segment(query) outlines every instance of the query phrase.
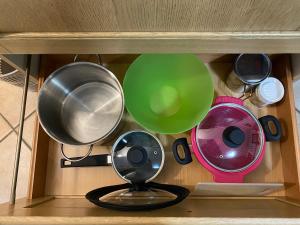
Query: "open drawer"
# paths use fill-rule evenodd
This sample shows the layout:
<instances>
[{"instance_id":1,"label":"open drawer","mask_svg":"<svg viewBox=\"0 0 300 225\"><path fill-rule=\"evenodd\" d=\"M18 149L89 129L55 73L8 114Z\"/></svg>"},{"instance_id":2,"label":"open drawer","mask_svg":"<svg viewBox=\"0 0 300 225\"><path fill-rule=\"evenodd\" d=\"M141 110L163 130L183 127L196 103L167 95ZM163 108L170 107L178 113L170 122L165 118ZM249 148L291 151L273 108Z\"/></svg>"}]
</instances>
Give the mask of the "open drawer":
<instances>
[{"instance_id":1,"label":"open drawer","mask_svg":"<svg viewBox=\"0 0 300 225\"><path fill-rule=\"evenodd\" d=\"M244 187L236 185L224 187L224 184L213 183L212 175L195 160L191 164L184 166L178 164L174 159L171 152L171 146L175 138L190 136L189 132L177 135L157 135L164 146L166 153L166 160L164 168L155 180L161 183L177 184L186 187L191 190L191 195L183 202L173 207L149 212L122 212L99 208L87 201L83 196L89 191L99 187L123 183L114 171L112 167L60 168L60 162L61 158L59 144L52 140L46 135L37 121L29 187L28 200L19 200L15 206L4 205L0 206L0 219L8 223L29 223L85 224L89 223L98 224L152 224L156 223L169 224L178 224L189 221L190 223L199 224L203 222L214 224L237 224L242 220L244 224L257 224L258 220L261 224L300 223L296 218L300 218L299 168L300 164L298 138L292 86L292 77L288 55L272 55L273 75L282 81L285 88L285 97L280 103L261 109L256 108L248 101L244 102L257 117L268 114L275 115L283 124L283 137L281 142L268 143L264 160L256 170L246 176ZM224 80L232 69L234 55L198 55L201 59L208 63L213 78L216 95L234 95L225 85ZM121 81L129 65L138 56L134 55L103 55L103 60L105 64ZM41 85L45 77L55 69L72 61L72 55L43 55L39 83ZM133 129L140 128L129 116L125 114L125 125L121 133ZM93 154L110 152L111 143L94 147ZM68 153L73 153L77 155L85 151L84 149L67 149ZM247 220L242 218L252 218Z\"/></svg>"}]
</instances>

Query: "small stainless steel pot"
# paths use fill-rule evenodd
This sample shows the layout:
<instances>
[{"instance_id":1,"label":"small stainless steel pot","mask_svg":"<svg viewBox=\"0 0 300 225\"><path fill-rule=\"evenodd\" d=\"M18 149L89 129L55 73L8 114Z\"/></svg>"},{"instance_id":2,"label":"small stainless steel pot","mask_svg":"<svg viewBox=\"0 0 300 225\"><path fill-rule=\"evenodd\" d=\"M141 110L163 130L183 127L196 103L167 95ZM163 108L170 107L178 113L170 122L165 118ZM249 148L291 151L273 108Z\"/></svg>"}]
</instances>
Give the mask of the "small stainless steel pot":
<instances>
[{"instance_id":1,"label":"small stainless steel pot","mask_svg":"<svg viewBox=\"0 0 300 225\"><path fill-rule=\"evenodd\" d=\"M120 136L115 142L112 147L112 151L111 158L112 164L117 174L123 179L128 182L133 183L141 183L148 182L152 180L159 174L163 167L165 159L164 149L158 138L151 134L145 131L129 131Z\"/></svg>"},{"instance_id":2,"label":"small stainless steel pot","mask_svg":"<svg viewBox=\"0 0 300 225\"><path fill-rule=\"evenodd\" d=\"M42 126L49 136L58 142L63 144L74 145L92 145L87 153L84 157L78 158L75 162L85 158L91 153L93 144L104 141L116 128L121 120L124 108L124 98L122 88L119 82L113 73L102 66L94 63L86 62L75 62L64 66L53 72L45 81L39 93L37 110L39 119ZM62 155L68 160L72 160L64 154L62 145Z\"/></svg>"},{"instance_id":3,"label":"small stainless steel pot","mask_svg":"<svg viewBox=\"0 0 300 225\"><path fill-rule=\"evenodd\" d=\"M111 154L92 155L80 162L68 162L64 159L61 160L61 168L79 167L102 166L107 166L112 165L116 173L124 180L130 183L146 183L154 179L160 172L164 165L165 157L164 149L158 138L148 132L140 130L136 130L132 131L129 131L121 135L115 142L112 147Z\"/></svg>"}]
</instances>

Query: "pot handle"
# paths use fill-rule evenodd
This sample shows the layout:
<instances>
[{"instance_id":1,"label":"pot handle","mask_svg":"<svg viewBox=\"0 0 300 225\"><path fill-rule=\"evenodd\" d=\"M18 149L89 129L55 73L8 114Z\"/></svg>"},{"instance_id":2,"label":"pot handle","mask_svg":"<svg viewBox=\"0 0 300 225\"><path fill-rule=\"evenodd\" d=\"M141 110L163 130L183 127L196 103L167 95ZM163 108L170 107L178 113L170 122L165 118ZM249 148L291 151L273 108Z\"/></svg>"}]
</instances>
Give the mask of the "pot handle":
<instances>
[{"instance_id":1,"label":"pot handle","mask_svg":"<svg viewBox=\"0 0 300 225\"><path fill-rule=\"evenodd\" d=\"M244 84L243 93L239 98L240 99L243 101L244 101L252 97L253 95L253 91L254 93L255 86L251 85ZM249 92L247 90L248 88Z\"/></svg>"},{"instance_id":2,"label":"pot handle","mask_svg":"<svg viewBox=\"0 0 300 225\"><path fill-rule=\"evenodd\" d=\"M102 60L100 54L96 54L97 56L98 63L99 65L103 65ZM76 54L74 57L74 60L72 61L76 62L79 57L78 56L80 55Z\"/></svg>"},{"instance_id":3,"label":"pot handle","mask_svg":"<svg viewBox=\"0 0 300 225\"><path fill-rule=\"evenodd\" d=\"M259 119L260 124L261 124L264 131L265 137L268 142L274 141L278 141L281 139L282 135L282 128L280 123L278 119L275 117L271 115L267 115L260 118ZM272 132L269 125L270 123L274 123L273 124L275 128L275 133Z\"/></svg>"},{"instance_id":4,"label":"pot handle","mask_svg":"<svg viewBox=\"0 0 300 225\"><path fill-rule=\"evenodd\" d=\"M61 168L80 167L84 167L103 166L109 166L112 164L111 159L111 155L109 154L103 154L99 155L94 155L86 157L84 160L78 161L71 161L71 162L65 159L61 159ZM75 157L70 159L73 159L71 160L77 159L80 157Z\"/></svg>"},{"instance_id":5,"label":"pot handle","mask_svg":"<svg viewBox=\"0 0 300 225\"><path fill-rule=\"evenodd\" d=\"M176 139L173 144L172 147L173 154L176 161L181 164L184 165L189 163L193 161L192 160L190 149L186 138L178 138L180 139ZM182 146L184 151L184 158L183 158L179 156L178 147L181 146Z\"/></svg>"},{"instance_id":6,"label":"pot handle","mask_svg":"<svg viewBox=\"0 0 300 225\"><path fill-rule=\"evenodd\" d=\"M83 157L70 158L67 156L66 155L64 151L64 146L65 145L61 144L61 152L62 156L66 161L73 162L78 162L88 157L88 155L89 157L91 153L93 148L93 145L90 145L88 152L87 151L86 155L82 156Z\"/></svg>"}]
</instances>

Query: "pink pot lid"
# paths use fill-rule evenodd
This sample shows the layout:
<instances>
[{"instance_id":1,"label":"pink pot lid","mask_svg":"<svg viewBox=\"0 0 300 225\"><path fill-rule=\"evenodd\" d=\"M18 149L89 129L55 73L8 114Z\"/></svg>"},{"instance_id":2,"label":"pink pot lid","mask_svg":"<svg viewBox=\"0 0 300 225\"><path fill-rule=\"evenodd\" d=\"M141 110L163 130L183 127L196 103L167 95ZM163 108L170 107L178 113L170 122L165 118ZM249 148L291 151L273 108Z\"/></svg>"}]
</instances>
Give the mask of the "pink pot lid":
<instances>
[{"instance_id":1,"label":"pink pot lid","mask_svg":"<svg viewBox=\"0 0 300 225\"><path fill-rule=\"evenodd\" d=\"M223 103L213 106L205 118L196 128L196 137L197 148L204 160L210 165L216 169L226 172L237 172L245 170L255 163L261 154L264 143L264 134L261 125L254 115L243 106L233 103Z\"/></svg>"}]
</instances>

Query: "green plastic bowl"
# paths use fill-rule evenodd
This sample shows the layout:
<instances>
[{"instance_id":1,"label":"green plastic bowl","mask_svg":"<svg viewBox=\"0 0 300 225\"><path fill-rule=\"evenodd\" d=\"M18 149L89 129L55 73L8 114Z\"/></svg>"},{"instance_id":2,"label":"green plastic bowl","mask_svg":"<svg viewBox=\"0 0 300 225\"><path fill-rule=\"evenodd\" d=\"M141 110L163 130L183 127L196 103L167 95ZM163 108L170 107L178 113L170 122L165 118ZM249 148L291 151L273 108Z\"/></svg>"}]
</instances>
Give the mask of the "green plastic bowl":
<instances>
[{"instance_id":1,"label":"green plastic bowl","mask_svg":"<svg viewBox=\"0 0 300 225\"><path fill-rule=\"evenodd\" d=\"M211 77L204 63L196 56L192 54L143 54L136 59L130 66L127 71L125 76L123 85L126 108L135 120L142 126L148 130L155 132L166 134L173 134L187 131L199 124L209 111L214 97L214 91Z\"/></svg>"}]
</instances>

